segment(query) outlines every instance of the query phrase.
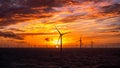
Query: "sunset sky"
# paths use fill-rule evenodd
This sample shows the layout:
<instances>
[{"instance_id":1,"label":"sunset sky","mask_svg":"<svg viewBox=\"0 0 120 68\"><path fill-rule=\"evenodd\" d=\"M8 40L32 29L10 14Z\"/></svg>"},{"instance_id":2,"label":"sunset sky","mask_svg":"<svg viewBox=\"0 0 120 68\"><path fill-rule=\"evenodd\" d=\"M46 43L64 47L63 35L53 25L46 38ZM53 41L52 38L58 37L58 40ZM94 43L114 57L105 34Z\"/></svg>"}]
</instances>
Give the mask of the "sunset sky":
<instances>
[{"instance_id":1,"label":"sunset sky","mask_svg":"<svg viewBox=\"0 0 120 68\"><path fill-rule=\"evenodd\" d=\"M82 37L83 45L82 47L90 47L92 40L94 43L94 47L120 47L120 0L21 0L0 0L0 47L40 47L44 48L46 47L53 48L57 46L57 42L59 37L59 35L56 29L55 28L55 24L59 30L63 33L66 32L71 32L63 36L63 47L66 48L74 48L79 47L79 41L80 37Z\"/></svg>"}]
</instances>

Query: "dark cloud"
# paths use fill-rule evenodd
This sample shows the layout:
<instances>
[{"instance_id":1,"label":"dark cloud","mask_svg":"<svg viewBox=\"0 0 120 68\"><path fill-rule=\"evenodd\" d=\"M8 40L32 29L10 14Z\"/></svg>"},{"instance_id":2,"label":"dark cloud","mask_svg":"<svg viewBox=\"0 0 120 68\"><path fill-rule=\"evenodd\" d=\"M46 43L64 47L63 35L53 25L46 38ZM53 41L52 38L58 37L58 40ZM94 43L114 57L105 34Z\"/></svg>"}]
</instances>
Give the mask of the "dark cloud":
<instances>
[{"instance_id":1,"label":"dark cloud","mask_svg":"<svg viewBox=\"0 0 120 68\"><path fill-rule=\"evenodd\" d=\"M15 24L19 22L25 22L22 20L17 20L16 18L16 20L9 18L10 19L5 19L1 21L0 22L0 26L4 26L8 25Z\"/></svg>"},{"instance_id":2,"label":"dark cloud","mask_svg":"<svg viewBox=\"0 0 120 68\"><path fill-rule=\"evenodd\" d=\"M19 43L26 44L28 42L22 41L16 41L14 42Z\"/></svg>"},{"instance_id":3,"label":"dark cloud","mask_svg":"<svg viewBox=\"0 0 120 68\"><path fill-rule=\"evenodd\" d=\"M1 12L0 13L0 20L1 18L0 22L0 26L10 25L13 24L23 22L30 20L34 19L32 18L36 19L43 18L47 18L53 16L52 14L45 15L42 13L46 13L44 12L41 13L39 10L25 9L21 9L20 11L18 10L12 10L8 12L3 12L5 11Z\"/></svg>"},{"instance_id":4,"label":"dark cloud","mask_svg":"<svg viewBox=\"0 0 120 68\"><path fill-rule=\"evenodd\" d=\"M115 28L115 29L120 31L120 24L119 26Z\"/></svg>"},{"instance_id":5,"label":"dark cloud","mask_svg":"<svg viewBox=\"0 0 120 68\"><path fill-rule=\"evenodd\" d=\"M120 33L116 33L116 32L112 34L108 34L108 32L103 32L99 33L99 35L89 36L84 37L87 38L100 38L105 39L106 38L110 38L114 37L115 38L119 38L120 37Z\"/></svg>"},{"instance_id":6,"label":"dark cloud","mask_svg":"<svg viewBox=\"0 0 120 68\"><path fill-rule=\"evenodd\" d=\"M120 30L120 23L118 21L117 23L113 23L107 26L110 27L114 27L114 29L119 30Z\"/></svg>"},{"instance_id":7,"label":"dark cloud","mask_svg":"<svg viewBox=\"0 0 120 68\"><path fill-rule=\"evenodd\" d=\"M104 29L99 32L104 33L110 33L108 32L112 33L110 32L115 33L120 33L120 23L116 22L109 24L105 27L108 29Z\"/></svg>"},{"instance_id":8,"label":"dark cloud","mask_svg":"<svg viewBox=\"0 0 120 68\"><path fill-rule=\"evenodd\" d=\"M108 29L99 30L100 33L120 33L120 25L109 25L105 27Z\"/></svg>"},{"instance_id":9,"label":"dark cloud","mask_svg":"<svg viewBox=\"0 0 120 68\"><path fill-rule=\"evenodd\" d=\"M81 19L86 19L84 18L85 14L79 14L77 15L71 15L64 18L58 21L60 21L65 23L69 23L73 21Z\"/></svg>"},{"instance_id":10,"label":"dark cloud","mask_svg":"<svg viewBox=\"0 0 120 68\"><path fill-rule=\"evenodd\" d=\"M45 41L49 42L51 39L49 38L45 38Z\"/></svg>"},{"instance_id":11,"label":"dark cloud","mask_svg":"<svg viewBox=\"0 0 120 68\"><path fill-rule=\"evenodd\" d=\"M100 33L112 33L110 32L115 33L120 33L120 31L118 30L113 29L110 29L106 30L100 31Z\"/></svg>"},{"instance_id":12,"label":"dark cloud","mask_svg":"<svg viewBox=\"0 0 120 68\"><path fill-rule=\"evenodd\" d=\"M62 1L58 0L27 0L27 5L29 6L33 6L31 7L36 6L34 7L39 6L56 6L60 4L61 4Z\"/></svg>"},{"instance_id":13,"label":"dark cloud","mask_svg":"<svg viewBox=\"0 0 120 68\"><path fill-rule=\"evenodd\" d=\"M23 1L19 0L0 0L0 26L4 26L18 23L23 22L34 19L47 18L52 17L54 14L54 12L58 12L56 10L51 7L61 7L65 6L69 4L74 4L79 3L80 5L80 3L89 1L97 3L95 2L104 2L105 0L22 0ZM111 5L102 7L103 13L115 13L120 14L120 7L119 9L120 4L113 4L115 5ZM79 16L69 16L65 18L60 20L62 22L71 22L71 20L73 21L80 18L84 18L86 17L82 17L78 15ZM98 16L90 15L92 16L87 16L91 18L95 18ZM110 2L113 0L107 0L105 1ZM116 0L114 1L117 2ZM52 14L49 14L50 13Z\"/></svg>"},{"instance_id":14,"label":"dark cloud","mask_svg":"<svg viewBox=\"0 0 120 68\"><path fill-rule=\"evenodd\" d=\"M25 32L25 30L18 29L14 28L10 28L7 30L16 31L21 32Z\"/></svg>"},{"instance_id":15,"label":"dark cloud","mask_svg":"<svg viewBox=\"0 0 120 68\"><path fill-rule=\"evenodd\" d=\"M0 29L4 29L4 27L0 26Z\"/></svg>"},{"instance_id":16,"label":"dark cloud","mask_svg":"<svg viewBox=\"0 0 120 68\"><path fill-rule=\"evenodd\" d=\"M116 27L110 30L111 32L115 32L120 33L120 26L119 26L117 27Z\"/></svg>"},{"instance_id":17,"label":"dark cloud","mask_svg":"<svg viewBox=\"0 0 120 68\"><path fill-rule=\"evenodd\" d=\"M24 1L18 0L0 0L0 6L1 4L0 9L0 26L4 26L8 25L22 22L33 19L33 18L35 19L49 17L53 15L41 15L44 13L52 12L55 10L50 7L55 6L57 5L55 1L56 0L22 0ZM38 7L39 7L39 9L35 9ZM44 7L46 8L43 8Z\"/></svg>"},{"instance_id":18,"label":"dark cloud","mask_svg":"<svg viewBox=\"0 0 120 68\"><path fill-rule=\"evenodd\" d=\"M0 0L1 7L0 5L0 7L7 8L17 8L30 7L34 7L47 6L51 7L52 6L59 6L64 3L68 3L66 2L71 1L73 0L21 0L23 1L19 0Z\"/></svg>"},{"instance_id":19,"label":"dark cloud","mask_svg":"<svg viewBox=\"0 0 120 68\"><path fill-rule=\"evenodd\" d=\"M23 40L23 38L19 36L12 32L6 32L0 31L0 36L6 38L11 38L21 40Z\"/></svg>"},{"instance_id":20,"label":"dark cloud","mask_svg":"<svg viewBox=\"0 0 120 68\"><path fill-rule=\"evenodd\" d=\"M110 19L118 17L120 17L120 15L115 16L109 17L98 19L95 21L99 22L104 21Z\"/></svg>"},{"instance_id":21,"label":"dark cloud","mask_svg":"<svg viewBox=\"0 0 120 68\"><path fill-rule=\"evenodd\" d=\"M1 9L0 14L0 19L3 19L1 20L0 21L0 26L4 26L17 23L22 22L33 19L33 18L36 19L50 17L54 15L50 15L48 13L51 12L55 12L55 10L50 7L60 7L65 4L71 2L78 2L74 0L22 0L24 1L18 0L0 0L0 6L1 4L0 9ZM45 13L49 15L44 15L43 15L43 13ZM35 9L37 8L39 7L39 9ZM46 8L43 8L44 7Z\"/></svg>"},{"instance_id":22,"label":"dark cloud","mask_svg":"<svg viewBox=\"0 0 120 68\"><path fill-rule=\"evenodd\" d=\"M120 6L119 8L120 4L114 4L112 5L106 6L102 7L102 8L105 14L106 13L113 13L120 14Z\"/></svg>"}]
</instances>

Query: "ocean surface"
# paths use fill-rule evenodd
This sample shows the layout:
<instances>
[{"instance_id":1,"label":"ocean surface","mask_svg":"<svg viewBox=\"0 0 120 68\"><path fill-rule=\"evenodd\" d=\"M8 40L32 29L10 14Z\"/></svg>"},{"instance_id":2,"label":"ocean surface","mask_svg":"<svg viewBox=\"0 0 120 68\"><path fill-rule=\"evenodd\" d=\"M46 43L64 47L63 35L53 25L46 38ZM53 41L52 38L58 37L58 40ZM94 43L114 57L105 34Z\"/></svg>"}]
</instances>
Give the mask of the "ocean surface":
<instances>
[{"instance_id":1,"label":"ocean surface","mask_svg":"<svg viewBox=\"0 0 120 68\"><path fill-rule=\"evenodd\" d=\"M62 56L60 50L61 49L47 48L0 48L0 68L120 68L120 48L80 48L82 49L76 48L69 48L63 49Z\"/></svg>"}]
</instances>

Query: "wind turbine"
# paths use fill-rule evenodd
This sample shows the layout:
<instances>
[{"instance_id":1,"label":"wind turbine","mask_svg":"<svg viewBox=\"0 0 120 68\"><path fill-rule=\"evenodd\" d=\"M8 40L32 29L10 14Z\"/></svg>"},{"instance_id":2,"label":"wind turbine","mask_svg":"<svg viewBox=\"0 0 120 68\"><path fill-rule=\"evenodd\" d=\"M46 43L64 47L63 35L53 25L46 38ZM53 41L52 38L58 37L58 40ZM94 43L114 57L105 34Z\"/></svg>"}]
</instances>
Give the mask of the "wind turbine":
<instances>
[{"instance_id":1,"label":"wind turbine","mask_svg":"<svg viewBox=\"0 0 120 68\"><path fill-rule=\"evenodd\" d=\"M70 32L61 33L59 29L55 26L55 27L59 34L58 42L57 43L60 41L60 51L62 57L62 46L63 44L62 43L63 35L70 33Z\"/></svg>"},{"instance_id":2,"label":"wind turbine","mask_svg":"<svg viewBox=\"0 0 120 68\"><path fill-rule=\"evenodd\" d=\"M80 48L82 48L82 39L81 36L79 42L80 40Z\"/></svg>"},{"instance_id":3,"label":"wind turbine","mask_svg":"<svg viewBox=\"0 0 120 68\"><path fill-rule=\"evenodd\" d=\"M91 42L91 48L93 48L93 46L94 42L92 40Z\"/></svg>"},{"instance_id":4,"label":"wind turbine","mask_svg":"<svg viewBox=\"0 0 120 68\"><path fill-rule=\"evenodd\" d=\"M82 37L80 37L80 39L76 42L79 42L79 48L82 48Z\"/></svg>"}]
</instances>

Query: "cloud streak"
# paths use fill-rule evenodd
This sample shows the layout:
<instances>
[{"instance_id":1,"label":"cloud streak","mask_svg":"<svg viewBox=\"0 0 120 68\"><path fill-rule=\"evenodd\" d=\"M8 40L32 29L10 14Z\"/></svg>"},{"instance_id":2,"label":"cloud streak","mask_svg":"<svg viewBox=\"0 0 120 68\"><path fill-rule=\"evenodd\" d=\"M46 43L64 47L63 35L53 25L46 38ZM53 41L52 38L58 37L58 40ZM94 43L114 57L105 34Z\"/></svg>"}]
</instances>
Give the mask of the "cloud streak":
<instances>
[{"instance_id":1,"label":"cloud streak","mask_svg":"<svg viewBox=\"0 0 120 68\"><path fill-rule=\"evenodd\" d=\"M38 35L54 35L58 33L17 33L17 35L27 36Z\"/></svg>"},{"instance_id":2,"label":"cloud streak","mask_svg":"<svg viewBox=\"0 0 120 68\"><path fill-rule=\"evenodd\" d=\"M14 31L17 32L25 32L25 30L23 30L15 28L9 28L8 30Z\"/></svg>"},{"instance_id":3,"label":"cloud streak","mask_svg":"<svg viewBox=\"0 0 120 68\"><path fill-rule=\"evenodd\" d=\"M14 39L23 40L23 38L19 36L12 32L6 32L0 31L0 36L6 38L10 38Z\"/></svg>"}]
</instances>

